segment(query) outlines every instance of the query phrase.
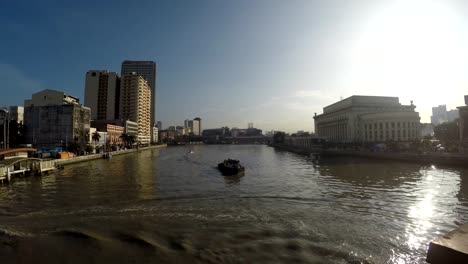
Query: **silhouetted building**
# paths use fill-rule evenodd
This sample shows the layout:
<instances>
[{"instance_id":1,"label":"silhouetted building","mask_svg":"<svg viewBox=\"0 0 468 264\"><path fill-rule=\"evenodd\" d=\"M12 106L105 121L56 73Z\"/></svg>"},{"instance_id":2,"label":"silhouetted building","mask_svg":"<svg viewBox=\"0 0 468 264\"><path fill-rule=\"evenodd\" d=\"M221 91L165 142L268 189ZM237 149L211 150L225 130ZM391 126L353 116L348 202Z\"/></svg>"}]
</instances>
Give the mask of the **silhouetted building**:
<instances>
[{"instance_id":1,"label":"silhouetted building","mask_svg":"<svg viewBox=\"0 0 468 264\"><path fill-rule=\"evenodd\" d=\"M415 105L400 105L398 97L362 96L352 96L328 106L323 109L323 114L314 116L315 124L315 131L318 137L324 137L333 142L382 142L391 140L396 141L410 141L420 138L420 120L419 113L415 111Z\"/></svg>"},{"instance_id":2,"label":"silhouetted building","mask_svg":"<svg viewBox=\"0 0 468 264\"><path fill-rule=\"evenodd\" d=\"M91 109L91 116L92 120L110 120L119 118L120 88L120 78L117 73L113 72L94 70L86 72L85 89L85 96L84 105Z\"/></svg>"}]
</instances>

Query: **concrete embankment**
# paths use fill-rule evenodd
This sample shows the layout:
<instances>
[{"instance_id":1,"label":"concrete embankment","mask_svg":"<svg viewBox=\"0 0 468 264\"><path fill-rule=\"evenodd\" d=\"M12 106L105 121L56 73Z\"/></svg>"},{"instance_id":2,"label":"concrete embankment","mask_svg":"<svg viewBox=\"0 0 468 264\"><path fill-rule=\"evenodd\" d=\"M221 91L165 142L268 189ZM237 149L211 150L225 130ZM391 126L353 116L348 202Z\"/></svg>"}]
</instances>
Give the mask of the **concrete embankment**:
<instances>
[{"instance_id":1,"label":"concrete embankment","mask_svg":"<svg viewBox=\"0 0 468 264\"><path fill-rule=\"evenodd\" d=\"M436 239L430 243L427 255L427 262L434 264L451 263L468 263L468 224L465 224L452 231L445 235Z\"/></svg>"},{"instance_id":2,"label":"concrete embankment","mask_svg":"<svg viewBox=\"0 0 468 264\"><path fill-rule=\"evenodd\" d=\"M384 152L359 151L343 150L310 150L286 145L276 144L270 146L277 148L293 152L299 154L309 156L312 154L321 156L322 157L332 157L336 156L351 157L357 157L377 159L388 160L393 160L409 162L414 162L435 164L448 165L455 165L468 166L468 155L463 155L455 153L406 153Z\"/></svg>"},{"instance_id":3,"label":"concrete embankment","mask_svg":"<svg viewBox=\"0 0 468 264\"><path fill-rule=\"evenodd\" d=\"M435 164L452 165L461 165L468 166L468 156L452 153L404 153L382 152L360 151L329 150L325 150L320 153L321 156L347 156L369 158L387 160L393 160L409 162L414 162Z\"/></svg>"},{"instance_id":4,"label":"concrete embankment","mask_svg":"<svg viewBox=\"0 0 468 264\"><path fill-rule=\"evenodd\" d=\"M79 156L75 157L66 159L59 159L55 160L57 166L69 165L70 164L82 162L92 160L98 159L102 159L104 154L91 154L93 155ZM133 149L123 150L110 152L113 156L118 155L126 154L141 151L156 149L165 147L168 145L156 145L158 146L141 147L143 148Z\"/></svg>"}]
</instances>

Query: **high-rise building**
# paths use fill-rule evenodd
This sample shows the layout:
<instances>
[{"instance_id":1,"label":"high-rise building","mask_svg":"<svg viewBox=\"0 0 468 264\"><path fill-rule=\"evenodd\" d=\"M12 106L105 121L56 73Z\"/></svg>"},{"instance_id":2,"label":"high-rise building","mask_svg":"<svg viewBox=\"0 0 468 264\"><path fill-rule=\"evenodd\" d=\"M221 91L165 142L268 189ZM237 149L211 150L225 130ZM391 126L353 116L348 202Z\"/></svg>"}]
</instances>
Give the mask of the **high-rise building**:
<instances>
[{"instance_id":1,"label":"high-rise building","mask_svg":"<svg viewBox=\"0 0 468 264\"><path fill-rule=\"evenodd\" d=\"M155 106L156 102L156 70L157 66L154 61L137 61L125 60L122 64L121 72L121 76L130 74L135 73L143 77L147 82L151 92L151 113L150 117L151 126L154 126L156 123L156 115L155 110L156 110Z\"/></svg>"},{"instance_id":2,"label":"high-rise building","mask_svg":"<svg viewBox=\"0 0 468 264\"><path fill-rule=\"evenodd\" d=\"M197 136L201 136L202 134L202 122L201 118L197 117L193 119L192 130L193 134Z\"/></svg>"},{"instance_id":3,"label":"high-rise building","mask_svg":"<svg viewBox=\"0 0 468 264\"><path fill-rule=\"evenodd\" d=\"M109 120L118 119L119 115L120 78L116 72L109 72L105 70L91 70L86 73L85 86L85 96L84 105L91 109L91 118L94 120Z\"/></svg>"},{"instance_id":4,"label":"high-rise building","mask_svg":"<svg viewBox=\"0 0 468 264\"><path fill-rule=\"evenodd\" d=\"M459 116L458 109L447 111L446 105L440 105L436 107L432 107L432 109L431 124L435 126L446 122L451 122L455 120L460 117Z\"/></svg>"},{"instance_id":5,"label":"high-rise building","mask_svg":"<svg viewBox=\"0 0 468 264\"><path fill-rule=\"evenodd\" d=\"M79 99L59 91L46 89L32 95L32 99L25 100L24 109L24 119L26 143L32 143L34 147L51 149L57 147L66 146L72 143L84 144L88 143L88 137L90 129L90 108L84 106L79 104Z\"/></svg>"},{"instance_id":6,"label":"high-rise building","mask_svg":"<svg viewBox=\"0 0 468 264\"><path fill-rule=\"evenodd\" d=\"M250 129L254 128L253 123L248 123L248 128Z\"/></svg>"},{"instance_id":7,"label":"high-rise building","mask_svg":"<svg viewBox=\"0 0 468 264\"><path fill-rule=\"evenodd\" d=\"M156 125L159 131L163 130L162 129L162 122L161 121L157 121L157 125Z\"/></svg>"},{"instance_id":8,"label":"high-rise building","mask_svg":"<svg viewBox=\"0 0 468 264\"><path fill-rule=\"evenodd\" d=\"M140 75L133 74L131 75L124 75L121 77L120 110L120 119L128 120L136 122L138 125L138 133L137 140L142 144L149 144L151 141L150 111L151 107L151 91L146 80Z\"/></svg>"}]
</instances>

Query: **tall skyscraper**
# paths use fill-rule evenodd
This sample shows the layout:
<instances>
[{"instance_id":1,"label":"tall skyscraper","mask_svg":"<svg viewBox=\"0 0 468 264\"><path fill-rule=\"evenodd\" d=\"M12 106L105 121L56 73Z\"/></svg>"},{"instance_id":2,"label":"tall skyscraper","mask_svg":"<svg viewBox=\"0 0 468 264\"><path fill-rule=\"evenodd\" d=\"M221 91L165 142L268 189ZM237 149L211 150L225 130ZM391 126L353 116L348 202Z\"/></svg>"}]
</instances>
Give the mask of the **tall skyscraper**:
<instances>
[{"instance_id":1,"label":"tall skyscraper","mask_svg":"<svg viewBox=\"0 0 468 264\"><path fill-rule=\"evenodd\" d=\"M119 113L120 79L117 73L113 72L94 70L86 72L85 89L85 96L84 105L91 108L91 120L111 120L119 118Z\"/></svg>"},{"instance_id":2,"label":"tall skyscraper","mask_svg":"<svg viewBox=\"0 0 468 264\"><path fill-rule=\"evenodd\" d=\"M147 81L151 91L151 113L150 117L151 125L152 126L156 125L156 115L155 111L156 97L156 70L157 64L153 61L135 61L125 60L122 64L121 72L121 76L126 75L132 74L133 72L143 77Z\"/></svg>"},{"instance_id":3,"label":"tall skyscraper","mask_svg":"<svg viewBox=\"0 0 468 264\"><path fill-rule=\"evenodd\" d=\"M142 76L134 74L132 75L122 75L121 79L120 100L120 119L128 120L136 122L138 127L138 141L143 144L149 144L151 141L150 108L151 104L151 91L147 82Z\"/></svg>"}]
</instances>

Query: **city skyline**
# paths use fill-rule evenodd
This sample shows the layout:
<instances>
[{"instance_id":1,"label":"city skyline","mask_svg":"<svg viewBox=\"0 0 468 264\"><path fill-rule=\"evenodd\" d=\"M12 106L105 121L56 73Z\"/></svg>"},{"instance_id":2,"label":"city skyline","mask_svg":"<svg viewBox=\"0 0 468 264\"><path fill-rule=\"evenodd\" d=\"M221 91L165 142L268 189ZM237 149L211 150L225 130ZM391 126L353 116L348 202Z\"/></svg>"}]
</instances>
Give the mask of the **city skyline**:
<instances>
[{"instance_id":1,"label":"city skyline","mask_svg":"<svg viewBox=\"0 0 468 264\"><path fill-rule=\"evenodd\" d=\"M323 107L353 95L396 96L403 105L413 100L422 122L429 123L432 107L443 104L452 109L463 104L464 89L468 84L468 52L464 48L468 43L468 24L467 3L455 1L432 3L414 0L410 1L363 1L347 3L336 1L298 1L293 4L277 1L243 1L219 3L214 1L202 1L195 3L143 2L137 6L116 3L105 18L100 17L100 12L109 8L106 4L82 2L69 5L43 2L26 6L11 2L2 4L0 20L4 26L5 41L1 43L0 76L6 81L2 87L1 105L19 105L32 94L45 89L60 90L84 100L85 73L94 69L120 72L121 63L126 60L150 60L158 63L156 105L157 119L164 124L176 123L188 116L202 116L205 128L214 128L226 125L241 127L251 121L264 130L283 130L289 132L300 130L313 131L313 114L322 112ZM102 26L110 29L103 32Z\"/></svg>"}]
</instances>

